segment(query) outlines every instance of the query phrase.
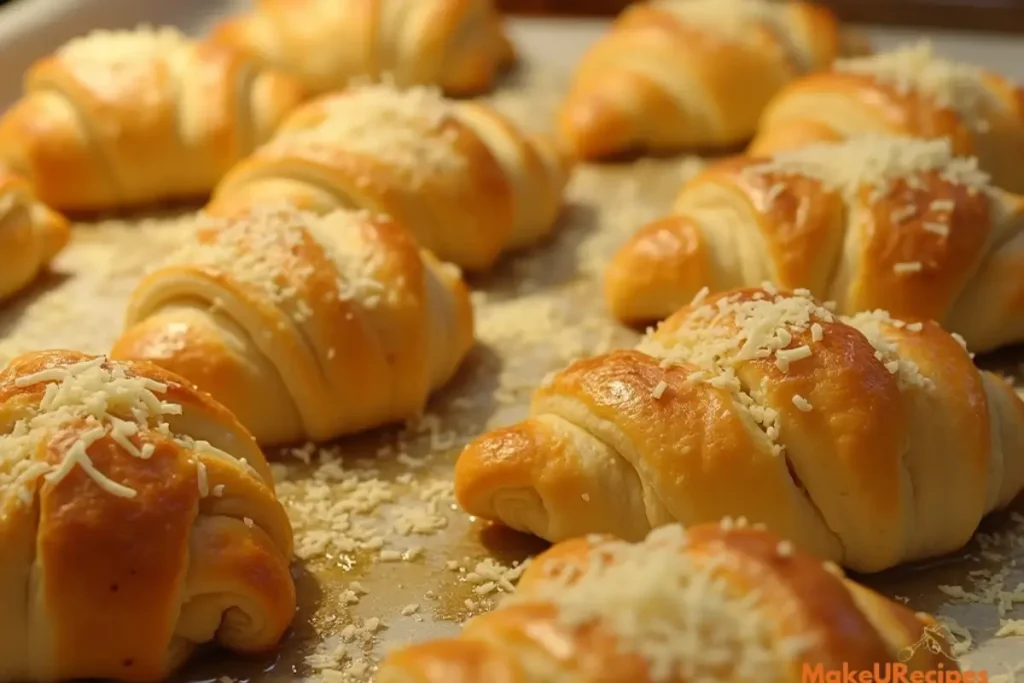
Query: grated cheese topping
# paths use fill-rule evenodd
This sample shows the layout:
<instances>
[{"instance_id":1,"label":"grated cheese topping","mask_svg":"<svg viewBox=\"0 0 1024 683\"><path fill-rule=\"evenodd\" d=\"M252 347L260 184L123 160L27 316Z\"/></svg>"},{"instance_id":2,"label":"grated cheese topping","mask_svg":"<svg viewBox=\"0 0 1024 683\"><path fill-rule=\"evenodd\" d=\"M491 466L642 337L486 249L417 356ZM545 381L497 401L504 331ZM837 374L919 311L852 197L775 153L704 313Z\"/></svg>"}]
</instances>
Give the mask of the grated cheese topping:
<instances>
[{"instance_id":1,"label":"grated cheese topping","mask_svg":"<svg viewBox=\"0 0 1024 683\"><path fill-rule=\"evenodd\" d=\"M263 149L270 154L291 155L299 152L314 157L323 156L326 163L331 163L332 155L339 151L372 157L389 166L413 186L422 185L432 174L463 171L467 160L455 149L456 131L451 103L436 88L421 86L401 90L387 82L358 87L343 94L319 100L323 115L313 125L305 127L284 127Z\"/></svg>"},{"instance_id":2,"label":"grated cheese topping","mask_svg":"<svg viewBox=\"0 0 1024 683\"><path fill-rule=\"evenodd\" d=\"M759 591L743 591L731 585L724 573L729 559L723 555L687 555L688 538L680 525L669 525L652 531L644 542L633 544L608 540L592 547L586 567L552 566L549 575L527 594L514 594L502 602L506 605L549 602L557 608L559 621L570 630L597 624L612 633L621 652L642 656L648 667L648 679L653 683L676 681L763 680L767 672L776 671L798 658L816 642L812 635L780 636L774 618Z\"/></svg>"},{"instance_id":3,"label":"grated cheese topping","mask_svg":"<svg viewBox=\"0 0 1024 683\"><path fill-rule=\"evenodd\" d=\"M0 436L0 488L13 492L26 504L31 503L36 483L40 478L54 484L59 483L78 466L101 488L112 495L128 498L135 497L136 491L108 477L97 469L88 455L89 448L100 439L110 437L131 456L141 459L149 459L156 447L143 441L143 430L155 429L191 450L200 494L206 496L209 492L206 469L197 454L206 453L233 460L232 456L222 452L205 442L196 441L186 436L172 434L164 416L181 414L182 406L160 399L168 389L167 385L145 377L129 375L125 365L113 362L102 356L72 364L51 367L30 375L19 376L14 383L19 387L47 384L37 407L32 407L30 415L16 422L10 432ZM47 443L62 455L56 465L35 459L42 444Z\"/></svg>"},{"instance_id":4,"label":"grated cheese topping","mask_svg":"<svg viewBox=\"0 0 1024 683\"><path fill-rule=\"evenodd\" d=\"M791 294L779 294L767 283L763 290L746 299L738 293L693 305L683 319L674 319L672 328L663 325L649 331L636 349L661 360L662 368L686 364L697 367L687 380L707 383L730 392L737 404L763 430L777 455L785 449L779 440L781 426L779 410L766 403L767 377L759 385L751 386L741 381L736 369L743 363L757 359L770 359L781 372L788 372L792 366L814 355L814 346L824 338L825 332L822 323L843 322L860 331L874 348L878 359L896 376L901 390L911 386L931 389L932 382L924 377L915 363L900 356L898 346L885 334L885 325L917 333L923 328L917 323L909 325L878 311L849 317L836 316L828 305L818 304L807 290L797 290ZM804 397L794 396L793 403L801 411L809 411L812 405ZM798 334L804 339L811 338L809 343L797 339Z\"/></svg>"},{"instance_id":5,"label":"grated cheese topping","mask_svg":"<svg viewBox=\"0 0 1024 683\"><path fill-rule=\"evenodd\" d=\"M274 304L293 303L293 318L300 323L309 319L314 312L303 296L302 287L316 273L313 265L301 252L309 239L319 245L336 268L339 300L357 301L366 308L376 308L382 301L395 302L401 289L388 287L376 276L384 261L384 254L363 235L362 227L369 221L369 213L338 210L322 217L284 204L260 206L230 219L205 216L199 223L200 232L169 256L161 266L187 264L213 270L255 289Z\"/></svg>"},{"instance_id":6,"label":"grated cheese topping","mask_svg":"<svg viewBox=\"0 0 1024 683\"><path fill-rule=\"evenodd\" d=\"M903 95L918 93L941 107L955 111L977 132L987 132L989 125L985 117L986 112L1001 108L999 100L986 85L984 81L985 71L979 67L937 57L930 41L921 41L896 50L871 56L836 61L834 68L838 71L871 76L893 88Z\"/></svg>"},{"instance_id":7,"label":"grated cheese topping","mask_svg":"<svg viewBox=\"0 0 1024 683\"><path fill-rule=\"evenodd\" d=\"M801 175L817 180L825 189L839 191L849 199L855 199L862 188L871 188L870 201L875 202L887 195L893 182L901 179L913 187L923 187L924 174L938 172L943 180L976 191L991 192L990 177L979 169L976 157L956 157L948 139L925 140L913 138L870 134L856 137L839 142L822 143L780 153L765 161L746 167L743 172L747 176L786 175Z\"/></svg>"},{"instance_id":8,"label":"grated cheese topping","mask_svg":"<svg viewBox=\"0 0 1024 683\"><path fill-rule=\"evenodd\" d=\"M102 95L113 96L132 86L137 79L151 78L150 70L154 62L160 61L168 65L172 72L179 73L185 65L193 44L189 38L175 28L167 26L155 27L143 24L131 30L97 30L71 40L56 51L56 56L78 77Z\"/></svg>"}]
</instances>

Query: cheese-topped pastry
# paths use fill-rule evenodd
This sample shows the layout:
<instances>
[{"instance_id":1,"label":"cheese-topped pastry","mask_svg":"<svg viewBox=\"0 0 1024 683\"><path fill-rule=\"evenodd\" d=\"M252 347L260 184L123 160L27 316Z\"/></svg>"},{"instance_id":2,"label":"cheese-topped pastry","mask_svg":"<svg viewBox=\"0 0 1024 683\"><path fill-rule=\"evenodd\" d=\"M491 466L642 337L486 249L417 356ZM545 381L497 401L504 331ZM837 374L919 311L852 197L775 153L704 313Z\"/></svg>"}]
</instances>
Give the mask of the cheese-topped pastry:
<instances>
[{"instance_id":1,"label":"cheese-topped pastry","mask_svg":"<svg viewBox=\"0 0 1024 683\"><path fill-rule=\"evenodd\" d=\"M501 15L491 0L257 0L252 10L222 22L214 29L213 39L267 64L287 70L317 93L342 89L356 79L379 79L387 74L403 87L434 84L450 94L468 95L489 90L500 71L516 59L514 49L502 26Z\"/></svg>"},{"instance_id":2,"label":"cheese-topped pastry","mask_svg":"<svg viewBox=\"0 0 1024 683\"><path fill-rule=\"evenodd\" d=\"M226 405L262 444L328 439L412 417L422 411L431 392L451 378L474 343L472 306L459 270L418 247L403 226L387 218L366 213L340 210L321 216L283 204L259 206L228 218L201 216L194 238L142 280L129 301L125 331L111 352L115 358L146 359L185 377Z\"/></svg>"},{"instance_id":3,"label":"cheese-topped pastry","mask_svg":"<svg viewBox=\"0 0 1024 683\"><path fill-rule=\"evenodd\" d=\"M0 608L0 681L49 681L65 679L158 680L170 675L200 644L215 643L242 654L273 650L293 618L296 598L291 574L292 532L286 513L276 498L270 469L255 441L227 410L176 376L147 363L124 363L68 351L40 351L17 357L0 373Z\"/></svg>"},{"instance_id":4,"label":"cheese-topped pastry","mask_svg":"<svg viewBox=\"0 0 1024 683\"><path fill-rule=\"evenodd\" d=\"M917 613L845 578L838 569L794 550L792 544L768 532L726 522L683 529L676 524L656 530L636 545L601 536L566 540L534 559L524 572L516 592L492 612L470 620L457 637L408 646L389 655L378 672L377 683L587 683L610 682L651 683L732 682L797 683L813 675L827 677L838 671L877 672L903 670L918 677L923 672L946 674L959 670L943 628L929 615Z\"/></svg>"},{"instance_id":5,"label":"cheese-topped pastry","mask_svg":"<svg viewBox=\"0 0 1024 683\"><path fill-rule=\"evenodd\" d=\"M1024 403L1001 377L977 369L960 341L933 322L897 319L879 310L841 317L803 291L784 293L769 286L718 293L684 307L656 328L636 347L575 362L533 393L529 419L488 433L466 447L454 468L456 500L468 513L555 541L590 533L611 533L632 541L671 521L691 525L737 515L763 524L812 554L865 573L954 551L968 542L983 516L1010 503L1024 487Z\"/></svg>"},{"instance_id":6,"label":"cheese-topped pastry","mask_svg":"<svg viewBox=\"0 0 1024 683\"><path fill-rule=\"evenodd\" d=\"M838 56L863 49L844 36L835 17L826 7L807 2L777 2L770 0L653 0L630 5L618 18L608 33L587 52L578 66L559 114L558 129L564 146L583 159L598 159L626 152L661 152L686 148L731 147L747 141L754 134L760 114L770 99L786 84L805 73L825 68Z\"/></svg>"},{"instance_id":7,"label":"cheese-topped pastry","mask_svg":"<svg viewBox=\"0 0 1024 683\"><path fill-rule=\"evenodd\" d=\"M638 230L612 258L605 276L605 298L617 318L633 323L661 320L692 299L703 287L716 292L736 286L753 286L767 280L783 288L805 288L823 300L835 301L837 313L848 314L881 308L898 317L930 318L964 337L973 352L1024 341L1024 198L998 189L979 168L978 158L955 155L949 141L868 135L805 147L767 157L738 158L718 163L684 184L669 215Z\"/></svg>"},{"instance_id":8,"label":"cheese-topped pastry","mask_svg":"<svg viewBox=\"0 0 1024 683\"><path fill-rule=\"evenodd\" d=\"M133 30L97 31L73 40L32 66L25 79L25 95L0 118L0 165L23 175L32 183L41 200L60 210L89 211L127 208L162 201L204 197L231 165L268 138L283 118L303 97L303 90L295 79L262 67L226 48L191 40L173 28L141 26Z\"/></svg>"},{"instance_id":9,"label":"cheese-topped pastry","mask_svg":"<svg viewBox=\"0 0 1024 683\"><path fill-rule=\"evenodd\" d=\"M749 150L752 154L764 155L820 141L839 140L868 133L912 136L930 139L950 139L954 153L978 157L980 167L991 175L996 185L1013 192L1024 192L1024 87L991 70L941 57L927 41L872 56L837 61L832 69L803 77L783 89L771 102L760 121L758 134Z\"/></svg>"},{"instance_id":10,"label":"cheese-topped pastry","mask_svg":"<svg viewBox=\"0 0 1024 683\"><path fill-rule=\"evenodd\" d=\"M380 83L325 96L303 106L288 119L273 139L233 169L218 186L208 211L221 214L268 202L285 201L320 212L341 208L357 208L390 215L407 228L423 246L442 259L474 271L490 267L503 252L532 245L551 233L562 207L563 193L572 165L548 139L524 133L486 103L445 99L436 88L418 87L400 91L393 83Z\"/></svg>"}]
</instances>

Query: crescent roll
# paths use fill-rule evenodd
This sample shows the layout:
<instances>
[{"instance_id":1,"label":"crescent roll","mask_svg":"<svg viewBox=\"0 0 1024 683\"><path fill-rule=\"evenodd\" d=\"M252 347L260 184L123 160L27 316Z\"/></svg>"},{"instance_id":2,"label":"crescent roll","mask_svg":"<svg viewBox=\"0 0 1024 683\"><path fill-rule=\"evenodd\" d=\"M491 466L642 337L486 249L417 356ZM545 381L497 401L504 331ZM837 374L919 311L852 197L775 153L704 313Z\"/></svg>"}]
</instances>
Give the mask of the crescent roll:
<instances>
[{"instance_id":1,"label":"crescent roll","mask_svg":"<svg viewBox=\"0 0 1024 683\"><path fill-rule=\"evenodd\" d=\"M629 6L615 22L610 31L589 50L579 64L557 119L561 142L578 157L592 160L635 151L661 152L689 148L732 147L752 138L761 112L779 89L800 75L824 68L849 49L833 14L822 6L806 2L774 2L770 0L654 0Z\"/></svg>"},{"instance_id":2,"label":"crescent roll","mask_svg":"<svg viewBox=\"0 0 1024 683\"><path fill-rule=\"evenodd\" d=\"M266 64L284 69L300 78L308 88L320 93L341 89L357 78L378 79L389 74L399 86L436 85L453 95L476 94L490 89L499 71L514 61L516 55L492 0L258 0L251 11L225 21L214 29L213 40L233 47Z\"/></svg>"},{"instance_id":3,"label":"crescent roll","mask_svg":"<svg viewBox=\"0 0 1024 683\"><path fill-rule=\"evenodd\" d=\"M206 196L227 169L264 140L303 96L299 82L278 72L261 69L255 63L225 48L193 42L174 29L141 27L130 31L98 31L73 40L32 67L26 77L24 96L0 118L0 165L29 178L41 200L62 211L92 211L129 208L156 202Z\"/></svg>"},{"instance_id":4,"label":"crescent roll","mask_svg":"<svg viewBox=\"0 0 1024 683\"><path fill-rule=\"evenodd\" d=\"M768 288L725 291L683 308L649 333L636 349L618 351L573 363L535 392L527 420L482 436L463 450L455 469L455 498L468 513L555 541L589 533L609 533L632 541L671 521L688 526L739 515L765 525L807 552L865 573L959 549L970 539L983 515L1008 504L1024 487L1024 403L1000 377L977 370L963 345L933 322L895 319L880 310L842 318L801 291L790 295Z\"/></svg>"},{"instance_id":5,"label":"crescent roll","mask_svg":"<svg viewBox=\"0 0 1024 683\"><path fill-rule=\"evenodd\" d=\"M718 163L684 185L670 215L640 229L616 252L605 274L605 297L616 317L629 323L661 320L692 299L703 286L715 292L770 280L784 289L806 288L821 299L835 301L840 314L883 308L898 317L930 318L964 337L973 352L1024 341L1024 198L998 190L978 168L977 158L954 156L948 141L867 136L834 143L821 143L766 158L744 158Z\"/></svg>"},{"instance_id":6,"label":"crescent roll","mask_svg":"<svg viewBox=\"0 0 1024 683\"><path fill-rule=\"evenodd\" d=\"M289 568L293 547L291 524L276 496L269 467L252 437L226 409L179 378L149 363L122 363L69 351L32 352L14 359L0 374L0 609L0 681L49 681L70 679L159 680L168 677L199 645L214 643L241 654L272 651L293 619L297 597Z\"/></svg>"},{"instance_id":7,"label":"crescent roll","mask_svg":"<svg viewBox=\"0 0 1024 683\"><path fill-rule=\"evenodd\" d=\"M114 358L149 360L190 380L229 408L263 445L309 440L322 441L415 416L422 411L430 393L451 378L474 342L472 307L459 271L418 248L404 229L389 219L359 212L337 211L321 217L286 205L258 207L229 218L205 217L193 241L144 278L130 298L125 330L111 352Z\"/></svg>"},{"instance_id":8,"label":"crescent roll","mask_svg":"<svg viewBox=\"0 0 1024 683\"><path fill-rule=\"evenodd\" d=\"M30 187L22 178L0 171L0 301L18 292L31 282L68 243L70 233L68 221L37 200Z\"/></svg>"},{"instance_id":9,"label":"crescent roll","mask_svg":"<svg viewBox=\"0 0 1024 683\"><path fill-rule=\"evenodd\" d=\"M837 61L830 70L808 75L783 88L767 107L761 119L758 133L749 149L750 154L765 155L820 141L832 141L867 133L913 136L930 139L949 138L956 154L977 156L982 169L989 173L998 187L1015 192L1024 192L1024 88L991 71L936 56L929 42L920 42L888 53Z\"/></svg>"},{"instance_id":10,"label":"crescent roll","mask_svg":"<svg viewBox=\"0 0 1024 683\"><path fill-rule=\"evenodd\" d=\"M378 671L377 683L687 683L695 681L798 683L820 673L818 680L831 680L836 672L942 672L960 671L943 628L929 615L912 611L843 577L839 571L793 549L791 544L766 531L706 524L684 530L678 524L660 528L635 545L601 536L566 540L537 557L525 570L517 589L496 610L472 619L457 637L409 646L389 655Z\"/></svg>"},{"instance_id":11,"label":"crescent roll","mask_svg":"<svg viewBox=\"0 0 1024 683\"><path fill-rule=\"evenodd\" d=\"M390 84L376 84L322 97L298 109L272 140L234 168L217 188L208 211L221 214L263 202L284 200L320 212L339 207L360 208L391 215L411 231L419 242L442 259L468 269L479 270L490 267L503 251L527 247L550 233L562 207L562 195L571 167L548 140L524 134L485 103L446 101L435 88L418 88L400 91Z\"/></svg>"}]
</instances>

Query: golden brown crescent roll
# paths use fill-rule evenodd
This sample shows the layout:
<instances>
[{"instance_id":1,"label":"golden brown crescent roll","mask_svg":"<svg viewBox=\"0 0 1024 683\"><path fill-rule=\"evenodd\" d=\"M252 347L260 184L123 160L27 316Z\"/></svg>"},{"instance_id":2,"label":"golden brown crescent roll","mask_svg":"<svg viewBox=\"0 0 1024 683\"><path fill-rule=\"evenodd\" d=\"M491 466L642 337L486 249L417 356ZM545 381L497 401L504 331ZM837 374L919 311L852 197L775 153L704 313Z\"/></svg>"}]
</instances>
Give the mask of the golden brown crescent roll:
<instances>
[{"instance_id":1,"label":"golden brown crescent roll","mask_svg":"<svg viewBox=\"0 0 1024 683\"><path fill-rule=\"evenodd\" d=\"M70 234L68 220L37 200L28 184L20 177L0 171L0 301L19 291L31 282L67 244Z\"/></svg>"},{"instance_id":2,"label":"golden brown crescent roll","mask_svg":"<svg viewBox=\"0 0 1024 683\"><path fill-rule=\"evenodd\" d=\"M0 165L27 176L43 201L61 210L88 211L124 208L159 201L206 196L229 167L263 141L303 96L299 82L283 74L258 68L255 63L226 48L194 42L173 29L142 27L129 31L98 31L74 40L32 67L25 80L25 94L0 120Z\"/></svg>"},{"instance_id":3,"label":"golden brown crescent roll","mask_svg":"<svg viewBox=\"0 0 1024 683\"><path fill-rule=\"evenodd\" d=\"M717 291L769 281L787 289L806 288L821 299L835 301L840 314L883 308L895 316L933 319L965 338L971 351L983 351L1024 340L1024 198L997 189L977 167L977 159L954 156L948 141L866 136L835 143L820 143L767 158L742 158L719 163L685 184L670 215L640 229L616 252L605 274L605 298L617 318L627 322L647 322L666 318L705 287Z\"/></svg>"},{"instance_id":4,"label":"golden brown crescent roll","mask_svg":"<svg viewBox=\"0 0 1024 683\"><path fill-rule=\"evenodd\" d=\"M309 439L321 441L414 416L424 408L430 392L450 380L473 343L473 316L467 290L458 269L419 249L407 232L390 219L340 210L321 217L286 205L258 207L230 218L204 218L193 241L142 280L130 299L125 331L111 352L114 358L147 359L192 381L230 409L263 445Z\"/></svg>"},{"instance_id":5,"label":"golden brown crescent roll","mask_svg":"<svg viewBox=\"0 0 1024 683\"><path fill-rule=\"evenodd\" d=\"M747 141L754 134L760 112L781 87L804 73L824 68L847 51L836 17L825 7L806 2L773 2L769 0L654 0L629 6L606 35L591 48L579 64L559 114L558 129L564 146L582 159L596 159L634 151L668 151L684 148L730 147Z\"/></svg>"},{"instance_id":6,"label":"golden brown crescent roll","mask_svg":"<svg viewBox=\"0 0 1024 683\"><path fill-rule=\"evenodd\" d=\"M123 363L56 349L17 356L0 374L0 602L0 681L48 681L70 679L158 680L167 677L200 645L212 642L242 654L273 650L294 616L296 597L289 567L292 551L292 530L284 509L277 499L268 465L252 437L226 409L176 376L147 363Z\"/></svg>"},{"instance_id":7,"label":"golden brown crescent roll","mask_svg":"<svg viewBox=\"0 0 1024 683\"><path fill-rule=\"evenodd\" d=\"M355 207L391 215L413 232L419 243L443 259L472 270L488 268L503 251L531 245L550 233L558 216L571 165L546 139L525 135L487 104L445 100L436 89L421 87L399 92L392 84L376 84L318 98L293 113L272 140L234 168L217 188L208 211L220 214L263 202L283 200L321 212L339 207Z\"/></svg>"},{"instance_id":8,"label":"golden brown crescent roll","mask_svg":"<svg viewBox=\"0 0 1024 683\"><path fill-rule=\"evenodd\" d=\"M699 681L790 683L812 680L830 680L843 671L876 673L881 681L900 673L960 671L943 628L929 615L912 611L843 577L840 571L793 549L790 543L767 531L708 523L685 531L676 524L657 529L636 545L600 536L564 541L541 555L525 570L517 591L493 611L470 620L458 637L412 645L389 655L378 672L377 683L684 683Z\"/></svg>"},{"instance_id":9,"label":"golden brown crescent roll","mask_svg":"<svg viewBox=\"0 0 1024 683\"><path fill-rule=\"evenodd\" d=\"M224 22L214 29L213 40L231 46L264 63L288 70L316 92L339 90L359 78L379 79L388 74L401 86L438 85L450 94L475 94L490 89L499 71L515 60L514 50L502 27L500 15L491 0L258 0L251 11Z\"/></svg>"},{"instance_id":10,"label":"golden brown crescent roll","mask_svg":"<svg viewBox=\"0 0 1024 683\"><path fill-rule=\"evenodd\" d=\"M842 318L804 293L778 294L770 287L723 292L683 308L650 333L635 350L621 350L574 363L534 393L528 420L486 434L466 447L455 467L455 495L466 512L554 541L588 533L610 533L633 541L654 528L675 521L690 525L738 515L763 524L813 554L865 573L959 549L969 540L983 515L1008 504L1024 486L1024 404L1000 377L977 370L960 342L933 322L895 320L880 310Z\"/></svg>"},{"instance_id":11,"label":"golden brown crescent roll","mask_svg":"<svg viewBox=\"0 0 1024 683\"><path fill-rule=\"evenodd\" d=\"M1011 191L1024 192L1024 88L997 74L972 65L950 61L936 56L929 42L922 42L890 52L836 62L831 70L808 75L788 85L770 102L759 124L759 132L749 148L750 154L765 155L820 141L838 140L867 133L901 135L931 139L948 138L957 154L977 156L982 169L991 175L996 185Z\"/></svg>"}]
</instances>

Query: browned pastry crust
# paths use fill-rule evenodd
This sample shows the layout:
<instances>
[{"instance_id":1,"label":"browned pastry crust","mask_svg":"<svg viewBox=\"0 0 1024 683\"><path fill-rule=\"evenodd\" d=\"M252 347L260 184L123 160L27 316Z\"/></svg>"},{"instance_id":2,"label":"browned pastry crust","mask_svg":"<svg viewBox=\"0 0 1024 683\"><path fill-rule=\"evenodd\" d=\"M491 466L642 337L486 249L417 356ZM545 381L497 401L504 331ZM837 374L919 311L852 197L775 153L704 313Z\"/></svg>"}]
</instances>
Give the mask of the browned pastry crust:
<instances>
[{"instance_id":1,"label":"browned pastry crust","mask_svg":"<svg viewBox=\"0 0 1024 683\"><path fill-rule=\"evenodd\" d=\"M223 47L191 41L173 29L140 27L132 31L98 31L72 41L32 67L25 78L25 95L0 119L0 164L29 178L41 200L62 211L91 211L123 208L160 201L194 198L206 195L232 164L268 138L282 119L303 97L302 87L292 77L255 67L255 63Z\"/></svg>"},{"instance_id":2,"label":"browned pastry crust","mask_svg":"<svg viewBox=\"0 0 1024 683\"><path fill-rule=\"evenodd\" d=\"M468 292L458 270L420 249L401 226L385 217L340 210L321 217L286 205L258 207L227 218L202 219L195 239L142 280L130 299L125 331L112 349L113 358L147 359L194 382L230 409L263 445L311 439L321 441L414 416L422 411L431 392L451 379L473 343L473 317Z\"/></svg>"},{"instance_id":3,"label":"browned pastry crust","mask_svg":"<svg viewBox=\"0 0 1024 683\"><path fill-rule=\"evenodd\" d=\"M546 139L523 133L491 107L480 102L454 102L443 98L435 88L415 88L399 91L392 83L358 87L312 101L292 114L271 141L235 167L218 186L208 211L221 215L261 203L284 201L321 212L337 208L360 208L390 215L411 231L419 243L442 259L467 269L480 270L491 266L502 252L532 245L551 233L562 206L562 193L573 165Z\"/></svg>"},{"instance_id":4,"label":"browned pastry crust","mask_svg":"<svg viewBox=\"0 0 1024 683\"><path fill-rule=\"evenodd\" d=\"M689 301L705 286L714 291L771 281L783 288L806 288L821 299L835 301L840 314L883 308L898 317L933 319L964 338L972 351L983 351L1024 340L1024 198L996 189L976 167L976 160L955 156L946 140L925 141L907 138L861 137L838 143L822 143L768 158L749 157L720 162L684 184L670 216L643 227L622 246L610 262L605 278L605 298L615 316L628 323L660 321Z\"/></svg>"},{"instance_id":5,"label":"browned pastry crust","mask_svg":"<svg viewBox=\"0 0 1024 683\"><path fill-rule=\"evenodd\" d=\"M970 539L983 515L1008 504L1024 485L1024 404L1000 377L977 370L962 345L935 323L894 319L879 311L841 318L806 295L743 289L721 293L681 309L656 329L634 350L618 351L573 363L534 393L529 419L488 433L466 447L455 467L455 495L467 513L556 541L592 532L639 540L653 527L676 521L689 525L740 515L765 525L815 555L866 573L959 549Z\"/></svg>"},{"instance_id":6,"label":"browned pastry crust","mask_svg":"<svg viewBox=\"0 0 1024 683\"><path fill-rule=\"evenodd\" d=\"M227 410L177 377L149 363L118 363L69 351L42 351L19 356L0 375L0 605L0 681L21 681L95 678L142 681L166 678L199 644L214 642L240 653L258 653L274 649L293 617L296 597L289 567L292 551L292 528L276 496L269 468L254 440Z\"/></svg>"},{"instance_id":7,"label":"browned pastry crust","mask_svg":"<svg viewBox=\"0 0 1024 683\"><path fill-rule=\"evenodd\" d=\"M917 613L851 581L810 556L793 552L788 543L765 531L708 524L682 530L677 524L660 529L636 546L597 536L564 541L535 559L525 571L516 594L492 612L472 619L458 637L408 646L388 656L379 670L377 683L681 683L702 680L796 683L820 666L822 672L892 672L903 666L906 672L959 671L942 628L929 615Z\"/></svg>"},{"instance_id":8,"label":"browned pastry crust","mask_svg":"<svg viewBox=\"0 0 1024 683\"><path fill-rule=\"evenodd\" d=\"M501 16L491 0L258 0L252 11L222 22L213 32L213 40L230 46L268 65L284 69L301 79L311 90L321 93L341 89L360 79L378 79L387 74L400 86L435 85L452 95L476 95L490 89L501 70L516 61L514 48L502 27Z\"/></svg>"},{"instance_id":9,"label":"browned pastry crust","mask_svg":"<svg viewBox=\"0 0 1024 683\"><path fill-rule=\"evenodd\" d=\"M0 171L0 301L16 293L31 282L67 244L70 235L69 224L66 219L37 200L28 184L20 177Z\"/></svg>"},{"instance_id":10,"label":"browned pastry crust","mask_svg":"<svg viewBox=\"0 0 1024 683\"><path fill-rule=\"evenodd\" d=\"M632 151L668 151L683 148L731 147L746 142L754 134L761 111L779 89L802 74L824 68L853 45L843 37L836 18L825 7L806 2L773 3L762 0L657 0L629 6L579 64L559 115L558 125L561 141L580 159L597 159Z\"/></svg>"},{"instance_id":11,"label":"browned pastry crust","mask_svg":"<svg viewBox=\"0 0 1024 683\"><path fill-rule=\"evenodd\" d=\"M1024 88L1001 75L970 65L937 57L927 42L868 57L838 61L831 70L808 75L783 88L766 108L748 152L757 155L767 155L819 141L837 140L867 133L897 135L950 140L956 154L978 157L981 169L989 173L998 187L1015 192L1024 192Z\"/></svg>"}]
</instances>

